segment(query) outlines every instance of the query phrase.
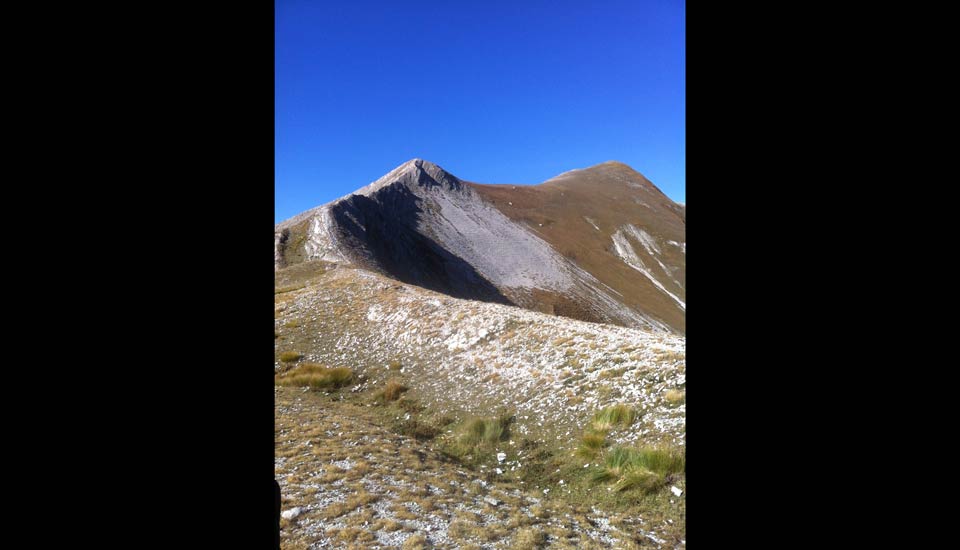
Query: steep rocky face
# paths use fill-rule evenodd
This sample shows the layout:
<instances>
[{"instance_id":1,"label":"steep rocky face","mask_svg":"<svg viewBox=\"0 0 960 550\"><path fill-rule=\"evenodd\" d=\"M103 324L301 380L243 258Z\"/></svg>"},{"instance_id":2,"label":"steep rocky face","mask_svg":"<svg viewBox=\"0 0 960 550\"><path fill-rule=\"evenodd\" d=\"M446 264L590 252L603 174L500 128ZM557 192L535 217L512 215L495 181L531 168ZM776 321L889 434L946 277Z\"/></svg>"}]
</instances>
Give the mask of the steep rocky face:
<instances>
[{"instance_id":1,"label":"steep rocky face","mask_svg":"<svg viewBox=\"0 0 960 550\"><path fill-rule=\"evenodd\" d=\"M276 226L275 262L278 268L312 259L352 264L456 297L511 304L584 320L683 332L683 210L627 166L570 172L538 186L489 186L465 182L426 161L415 158L353 194L303 213ZM575 172L587 172L588 178L569 176ZM661 219L664 208L673 219ZM682 251L676 256L669 241ZM657 214L652 217L643 210L644 206ZM661 205L664 199L678 210ZM584 200L595 193L602 199Z\"/></svg>"}]
</instances>

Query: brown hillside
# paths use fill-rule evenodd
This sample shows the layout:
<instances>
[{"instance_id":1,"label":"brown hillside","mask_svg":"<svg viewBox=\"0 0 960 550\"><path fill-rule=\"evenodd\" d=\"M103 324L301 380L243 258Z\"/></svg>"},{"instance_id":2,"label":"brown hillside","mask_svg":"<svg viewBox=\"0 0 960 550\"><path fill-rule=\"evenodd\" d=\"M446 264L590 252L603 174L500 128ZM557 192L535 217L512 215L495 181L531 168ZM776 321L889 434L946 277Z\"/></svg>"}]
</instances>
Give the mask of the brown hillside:
<instances>
[{"instance_id":1,"label":"brown hillside","mask_svg":"<svg viewBox=\"0 0 960 550\"><path fill-rule=\"evenodd\" d=\"M668 273L655 261L645 261L655 277L671 292L683 300L685 296L685 247L669 245L669 241L685 244L685 208L675 203L642 175L623 163L607 162L585 169L568 172L538 185L529 186L511 185L469 184L483 197L511 219L524 224L561 253L620 294L624 302L632 308L647 311L683 333L685 326L685 311L647 278L617 256L612 235L625 225L631 224L654 237L660 250L659 259L668 269ZM637 254L645 259L650 255L638 243L632 243Z\"/></svg>"}]
</instances>

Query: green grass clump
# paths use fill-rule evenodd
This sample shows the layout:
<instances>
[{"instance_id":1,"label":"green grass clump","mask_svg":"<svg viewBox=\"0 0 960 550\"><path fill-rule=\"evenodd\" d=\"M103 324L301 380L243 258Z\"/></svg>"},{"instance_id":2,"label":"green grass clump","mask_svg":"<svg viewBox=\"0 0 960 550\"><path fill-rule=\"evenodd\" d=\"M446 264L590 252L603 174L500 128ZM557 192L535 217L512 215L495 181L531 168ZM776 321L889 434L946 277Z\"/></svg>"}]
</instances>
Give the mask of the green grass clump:
<instances>
[{"instance_id":1,"label":"green grass clump","mask_svg":"<svg viewBox=\"0 0 960 550\"><path fill-rule=\"evenodd\" d=\"M642 448L637 451L638 455L636 459L639 464L653 471L666 474L681 473L685 471L685 453L659 448Z\"/></svg>"},{"instance_id":2,"label":"green grass clump","mask_svg":"<svg viewBox=\"0 0 960 550\"><path fill-rule=\"evenodd\" d=\"M455 437L455 452L461 456L480 451L482 455L484 451L491 451L495 445L509 436L509 426L513 419L512 414L507 413L495 418L473 418L464 423L457 431Z\"/></svg>"},{"instance_id":3,"label":"green grass clump","mask_svg":"<svg viewBox=\"0 0 960 550\"><path fill-rule=\"evenodd\" d=\"M344 367L331 368L311 363L305 363L286 373L275 378L275 384L284 386L307 387L316 390L327 390L336 389L347 385L353 380L353 373L351 369Z\"/></svg>"},{"instance_id":4,"label":"green grass clump","mask_svg":"<svg viewBox=\"0 0 960 550\"><path fill-rule=\"evenodd\" d=\"M627 470L614 486L615 490L621 492L633 489L638 489L645 493L649 493L654 492L664 485L665 481L663 476L649 470L640 468Z\"/></svg>"},{"instance_id":5,"label":"green grass clump","mask_svg":"<svg viewBox=\"0 0 960 550\"><path fill-rule=\"evenodd\" d=\"M581 439L576 452L577 456L588 460L596 457L603 449L607 444L606 435L601 432L588 431Z\"/></svg>"},{"instance_id":6,"label":"green grass clump","mask_svg":"<svg viewBox=\"0 0 960 550\"><path fill-rule=\"evenodd\" d=\"M460 443L469 446L474 446L484 444L492 444L500 441L505 430L506 426L497 419L493 419L475 418L467 422L462 430L459 439Z\"/></svg>"},{"instance_id":7,"label":"green grass clump","mask_svg":"<svg viewBox=\"0 0 960 550\"><path fill-rule=\"evenodd\" d=\"M302 358L304 355L298 352L288 351L289 352L284 352L280 354L280 360L283 362L294 362Z\"/></svg>"},{"instance_id":8,"label":"green grass clump","mask_svg":"<svg viewBox=\"0 0 960 550\"><path fill-rule=\"evenodd\" d=\"M632 449L618 446L610 450L606 456L603 466L592 474L591 479L595 482L608 482L618 480L629 469L633 466L636 456L636 452Z\"/></svg>"},{"instance_id":9,"label":"green grass clump","mask_svg":"<svg viewBox=\"0 0 960 550\"><path fill-rule=\"evenodd\" d=\"M613 448L607 453L603 465L591 473L590 480L596 483L615 483L616 491L624 491L638 489L646 493L654 492L664 486L668 475L685 472L685 455L681 452L658 448L649 448L635 449L617 446Z\"/></svg>"},{"instance_id":10,"label":"green grass clump","mask_svg":"<svg viewBox=\"0 0 960 550\"><path fill-rule=\"evenodd\" d=\"M634 421L636 417L636 413L634 409L624 404L617 404L606 408L600 411L595 415L591 426L594 431L600 431L605 432L617 426L624 427L630 426Z\"/></svg>"}]
</instances>

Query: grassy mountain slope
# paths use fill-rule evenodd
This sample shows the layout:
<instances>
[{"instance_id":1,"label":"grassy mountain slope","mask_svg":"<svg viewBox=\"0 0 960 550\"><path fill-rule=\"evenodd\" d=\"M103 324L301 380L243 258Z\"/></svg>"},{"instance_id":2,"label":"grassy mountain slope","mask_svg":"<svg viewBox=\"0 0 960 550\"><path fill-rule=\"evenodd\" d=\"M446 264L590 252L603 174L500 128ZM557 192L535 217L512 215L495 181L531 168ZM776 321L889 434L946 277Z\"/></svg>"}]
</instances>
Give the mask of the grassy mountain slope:
<instances>
[{"instance_id":1,"label":"grassy mountain slope","mask_svg":"<svg viewBox=\"0 0 960 550\"><path fill-rule=\"evenodd\" d=\"M277 375L277 472L290 518L282 521L285 548L679 548L685 536L685 477L683 473L685 360L683 336L575 321L499 304L459 299L351 266L309 260L280 270L276 273L275 368ZM314 389L297 387L301 380L319 381ZM340 367L336 383L330 382L331 367Z\"/></svg>"}]
</instances>

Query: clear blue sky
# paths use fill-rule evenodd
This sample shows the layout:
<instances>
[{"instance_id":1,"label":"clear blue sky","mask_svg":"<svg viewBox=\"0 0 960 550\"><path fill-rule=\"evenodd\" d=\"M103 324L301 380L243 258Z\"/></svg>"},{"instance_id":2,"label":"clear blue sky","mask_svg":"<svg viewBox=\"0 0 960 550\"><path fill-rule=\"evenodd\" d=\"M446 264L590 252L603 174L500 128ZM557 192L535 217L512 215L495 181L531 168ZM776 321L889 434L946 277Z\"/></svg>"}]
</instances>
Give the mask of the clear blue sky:
<instances>
[{"instance_id":1,"label":"clear blue sky","mask_svg":"<svg viewBox=\"0 0 960 550\"><path fill-rule=\"evenodd\" d=\"M483 183L539 183L561 172L619 159L643 174L675 201L685 202L685 0L578 1L368 1L276 0L275 61L275 217L277 222L361 188L403 162L416 157L432 161L462 179Z\"/></svg>"}]
</instances>

